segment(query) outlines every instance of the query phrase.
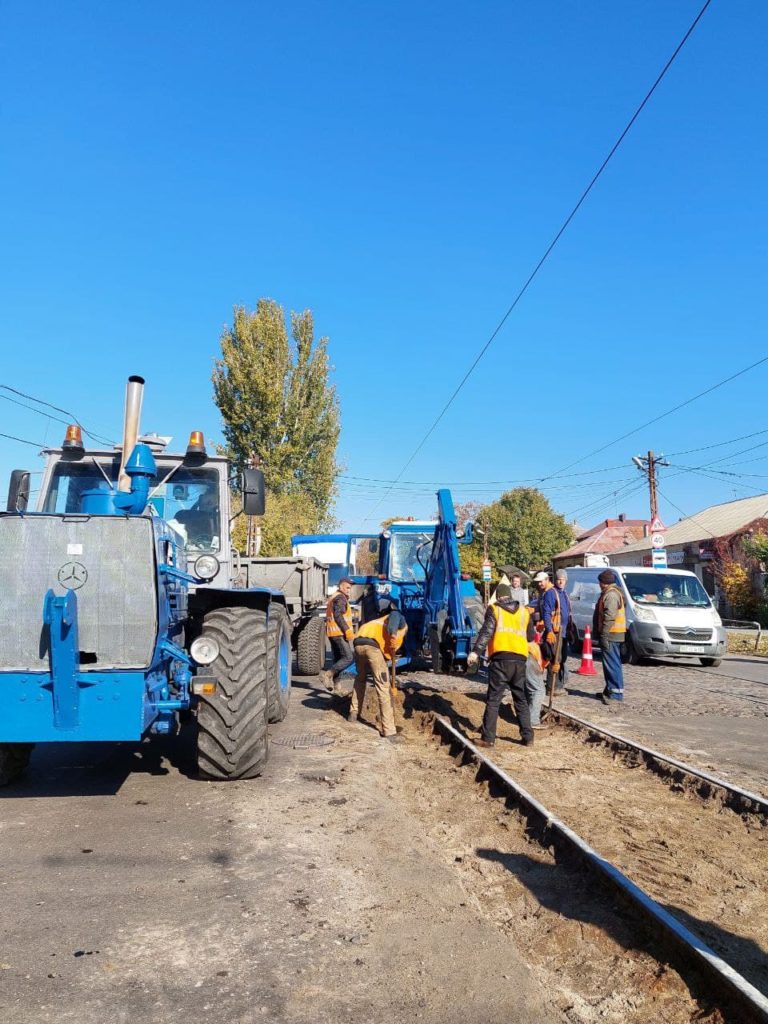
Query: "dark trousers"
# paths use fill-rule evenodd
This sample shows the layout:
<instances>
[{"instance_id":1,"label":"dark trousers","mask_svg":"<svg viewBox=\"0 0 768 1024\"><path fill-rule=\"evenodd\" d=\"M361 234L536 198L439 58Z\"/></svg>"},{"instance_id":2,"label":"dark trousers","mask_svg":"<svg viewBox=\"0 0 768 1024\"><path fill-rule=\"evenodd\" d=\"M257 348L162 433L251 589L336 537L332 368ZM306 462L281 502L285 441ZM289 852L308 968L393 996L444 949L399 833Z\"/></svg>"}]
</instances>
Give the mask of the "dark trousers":
<instances>
[{"instance_id":1,"label":"dark trousers","mask_svg":"<svg viewBox=\"0 0 768 1024\"><path fill-rule=\"evenodd\" d=\"M490 659L487 700L482 727L482 738L488 742L495 742L499 709L507 687L510 689L523 740L532 740L534 735L531 725L530 709L525 695L526 657L496 656Z\"/></svg>"},{"instance_id":2,"label":"dark trousers","mask_svg":"<svg viewBox=\"0 0 768 1024\"><path fill-rule=\"evenodd\" d=\"M335 680L346 668L352 664L354 657L351 644L343 637L330 637L330 641L334 662L330 670Z\"/></svg>"}]
</instances>

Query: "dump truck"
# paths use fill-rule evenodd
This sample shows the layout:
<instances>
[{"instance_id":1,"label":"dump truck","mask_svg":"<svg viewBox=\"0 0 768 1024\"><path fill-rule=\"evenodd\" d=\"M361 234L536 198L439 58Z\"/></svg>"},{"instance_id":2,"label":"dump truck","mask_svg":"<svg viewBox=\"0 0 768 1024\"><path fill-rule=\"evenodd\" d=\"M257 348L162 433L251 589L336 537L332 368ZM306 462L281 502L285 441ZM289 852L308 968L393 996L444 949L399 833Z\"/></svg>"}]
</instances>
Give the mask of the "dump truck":
<instances>
[{"instance_id":1,"label":"dump truck","mask_svg":"<svg viewBox=\"0 0 768 1024\"><path fill-rule=\"evenodd\" d=\"M16 469L11 475L6 512L0 514L0 605L4 627L0 632L0 783L8 783L24 771L34 744L47 742L138 741L151 734L172 735L189 712L197 724L197 758L200 775L216 781L257 777L268 759L268 725L287 715L291 686L291 645L323 611L327 569L313 560L296 560L277 575L295 581L288 599L256 559L241 559L230 540L232 468L226 459L207 452L202 432L192 431L185 453L166 453L168 438L138 435L144 380L134 375L127 384L123 444L112 450L85 450L79 424L68 425L62 447L47 449L36 512L28 510L30 472ZM261 469L246 469L238 479L245 515L263 515L266 491Z\"/></svg>"}]
</instances>

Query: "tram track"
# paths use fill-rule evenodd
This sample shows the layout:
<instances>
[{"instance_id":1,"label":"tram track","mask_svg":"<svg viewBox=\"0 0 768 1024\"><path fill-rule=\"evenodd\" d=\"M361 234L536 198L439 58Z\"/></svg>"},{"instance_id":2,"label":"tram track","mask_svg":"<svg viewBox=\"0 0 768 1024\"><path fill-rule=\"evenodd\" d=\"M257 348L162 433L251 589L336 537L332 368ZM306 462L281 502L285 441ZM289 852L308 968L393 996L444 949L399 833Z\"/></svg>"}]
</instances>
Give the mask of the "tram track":
<instances>
[{"instance_id":1,"label":"tram track","mask_svg":"<svg viewBox=\"0 0 768 1024\"><path fill-rule=\"evenodd\" d=\"M625 918L634 920L637 935L650 933L650 956L679 973L692 993L706 991L706 997L695 996L715 1021L768 1021L768 930L760 923L766 919L768 799L566 712L553 709L553 728L538 736L534 747L524 751L516 742L517 729L503 711L496 749L481 752L471 739L480 725L483 703L479 693L427 689L417 684L404 695L404 715L450 750L453 766L488 795L504 800L511 829L520 835L509 848L497 843L492 858L514 873L529 870L529 861L519 845L533 840L555 863L575 865L574 884L599 889L603 907L621 902ZM638 974L629 972L624 980L630 1001ZM546 906L551 899L549 885L537 893ZM479 843L472 857L485 857Z\"/></svg>"},{"instance_id":2,"label":"tram track","mask_svg":"<svg viewBox=\"0 0 768 1024\"><path fill-rule=\"evenodd\" d=\"M728 1021L768 1023L768 998L700 937L684 925L623 871L600 853L564 821L483 752L444 716L433 716L432 727L441 744L447 747L455 764L476 767L475 781L489 786L491 795L501 798L522 820L527 835L544 848L553 852L556 860L576 861L582 870L587 871L612 899L618 896L631 914L642 920L644 926L652 930L666 957L681 975L706 988L713 1003ZM597 730L606 738L637 748L638 756L652 755L678 772L723 794L730 790L729 806L737 806L740 801L749 800L751 813L764 813L768 810L761 798L651 751ZM755 799L760 803L759 809L754 807Z\"/></svg>"}]
</instances>

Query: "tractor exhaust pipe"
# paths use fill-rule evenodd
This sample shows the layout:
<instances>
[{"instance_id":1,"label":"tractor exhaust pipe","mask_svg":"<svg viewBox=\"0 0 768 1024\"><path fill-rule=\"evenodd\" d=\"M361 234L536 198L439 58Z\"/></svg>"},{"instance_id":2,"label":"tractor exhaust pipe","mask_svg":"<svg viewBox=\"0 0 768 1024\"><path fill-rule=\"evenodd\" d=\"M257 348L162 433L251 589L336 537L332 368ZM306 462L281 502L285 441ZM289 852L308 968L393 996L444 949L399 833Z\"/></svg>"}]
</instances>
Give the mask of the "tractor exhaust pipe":
<instances>
[{"instance_id":1,"label":"tractor exhaust pipe","mask_svg":"<svg viewBox=\"0 0 768 1024\"><path fill-rule=\"evenodd\" d=\"M118 491L129 492L131 488L131 482L125 471L125 465L136 444L139 433L139 426L144 386L145 382L141 376L133 375L128 378L126 389L124 427L121 462L118 480Z\"/></svg>"}]
</instances>

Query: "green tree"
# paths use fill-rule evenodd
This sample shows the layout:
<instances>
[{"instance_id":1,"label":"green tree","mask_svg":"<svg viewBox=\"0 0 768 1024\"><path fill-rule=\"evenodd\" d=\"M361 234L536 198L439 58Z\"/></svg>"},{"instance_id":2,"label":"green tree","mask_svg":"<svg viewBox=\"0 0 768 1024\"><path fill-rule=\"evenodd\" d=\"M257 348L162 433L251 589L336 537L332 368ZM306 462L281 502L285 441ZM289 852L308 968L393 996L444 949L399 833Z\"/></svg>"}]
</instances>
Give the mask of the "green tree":
<instances>
[{"instance_id":1,"label":"green tree","mask_svg":"<svg viewBox=\"0 0 768 1024\"><path fill-rule=\"evenodd\" d=\"M481 528L487 524L489 557L496 567L505 564L514 564L525 570L544 568L557 552L569 546L573 540L573 531L562 516L554 512L545 496L535 488L516 488L505 493L496 501L474 512L476 521ZM470 547L462 549L462 568L478 580L482 561L483 541L478 535Z\"/></svg>"},{"instance_id":2,"label":"green tree","mask_svg":"<svg viewBox=\"0 0 768 1024\"><path fill-rule=\"evenodd\" d=\"M263 522L263 555L288 554L291 533L317 531L329 526L339 468L335 457L340 429L339 402L331 380L327 338L315 339L312 311L290 314L290 338L283 308L272 299L260 299L252 313L241 306L234 308L232 326L224 329L220 340L222 357L215 361L213 375L214 398L224 420L225 451L239 470L246 466L254 454L261 458L268 492L267 512Z\"/></svg>"}]
</instances>

